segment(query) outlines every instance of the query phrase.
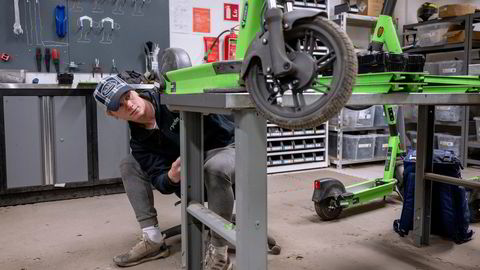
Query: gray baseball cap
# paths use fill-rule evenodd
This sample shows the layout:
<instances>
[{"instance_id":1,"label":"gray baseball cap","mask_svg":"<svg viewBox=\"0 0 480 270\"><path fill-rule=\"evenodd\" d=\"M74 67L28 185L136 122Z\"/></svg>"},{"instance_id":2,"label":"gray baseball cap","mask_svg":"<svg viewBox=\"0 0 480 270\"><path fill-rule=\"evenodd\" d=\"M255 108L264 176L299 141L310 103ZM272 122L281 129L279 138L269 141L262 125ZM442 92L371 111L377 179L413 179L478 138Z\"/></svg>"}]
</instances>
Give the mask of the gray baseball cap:
<instances>
[{"instance_id":1,"label":"gray baseball cap","mask_svg":"<svg viewBox=\"0 0 480 270\"><path fill-rule=\"evenodd\" d=\"M107 110L112 111L117 111L120 106L120 101L122 96L129 91L135 90L121 78L117 75L113 75L105 78L100 81L97 86L93 94L93 95L97 102L106 106Z\"/></svg>"}]
</instances>

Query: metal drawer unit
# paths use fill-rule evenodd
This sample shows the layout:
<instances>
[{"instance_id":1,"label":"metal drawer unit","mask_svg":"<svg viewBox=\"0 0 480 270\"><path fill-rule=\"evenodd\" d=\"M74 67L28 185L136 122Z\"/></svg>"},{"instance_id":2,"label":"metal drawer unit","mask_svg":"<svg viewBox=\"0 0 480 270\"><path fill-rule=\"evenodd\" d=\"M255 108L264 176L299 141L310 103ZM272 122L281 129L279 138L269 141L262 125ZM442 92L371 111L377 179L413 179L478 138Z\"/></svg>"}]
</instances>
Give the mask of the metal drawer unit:
<instances>
[{"instance_id":1,"label":"metal drawer unit","mask_svg":"<svg viewBox=\"0 0 480 270\"><path fill-rule=\"evenodd\" d=\"M328 143L328 134L327 123L313 129L308 129L292 130L281 128L274 124L268 123L267 128L267 173L274 173L298 170L321 168L328 167L327 149Z\"/></svg>"}]
</instances>

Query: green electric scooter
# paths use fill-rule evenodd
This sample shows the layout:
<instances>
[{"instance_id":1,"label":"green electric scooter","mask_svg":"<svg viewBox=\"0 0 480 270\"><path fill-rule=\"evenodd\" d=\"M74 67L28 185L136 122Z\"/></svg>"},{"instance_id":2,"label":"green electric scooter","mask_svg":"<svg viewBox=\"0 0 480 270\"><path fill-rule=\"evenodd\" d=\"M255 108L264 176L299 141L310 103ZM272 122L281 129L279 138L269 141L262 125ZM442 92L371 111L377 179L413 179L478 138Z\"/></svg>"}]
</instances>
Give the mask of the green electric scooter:
<instances>
[{"instance_id":1,"label":"green electric scooter","mask_svg":"<svg viewBox=\"0 0 480 270\"><path fill-rule=\"evenodd\" d=\"M388 143L388 148L387 159L385 165L383 178L374 179L352 185L345 187L338 179L328 178L320 179L314 181L314 191L312 199L317 213L322 220L332 220L338 217L341 213L343 209L366 203L375 199L384 198L391 193L396 191L400 194L396 177L401 177L402 173L401 157L405 153L401 145L397 129L397 123L393 105L384 105L384 110L387 120L390 133ZM402 49L398 40L392 19L392 15L396 4L396 0L385 0L382 12L377 21L376 27L368 50L375 53L383 50L385 44L390 54L402 55ZM370 89L373 94L378 91L374 86ZM369 107L355 107L350 109L364 109Z\"/></svg>"},{"instance_id":2,"label":"green electric scooter","mask_svg":"<svg viewBox=\"0 0 480 270\"><path fill-rule=\"evenodd\" d=\"M161 73L166 78L164 82L167 94L186 94L212 92L237 92L248 91L259 113L272 122L282 127L293 129L302 128L313 128L327 121L341 110L350 97L357 73L357 60L353 45L344 31L333 22L328 20L325 12L293 9L294 0L241 0L242 15L237 42L236 54L237 60L208 63L192 67L182 65L182 58L188 57L182 49L165 50L161 62ZM330 80L326 83L319 81L322 76L330 76ZM311 92L316 94L306 97Z\"/></svg>"},{"instance_id":3,"label":"green electric scooter","mask_svg":"<svg viewBox=\"0 0 480 270\"><path fill-rule=\"evenodd\" d=\"M383 178L374 179L355 184L345 187L343 183L336 179L330 178L319 179L314 181L314 191L312 199L314 202L315 210L322 220L332 220L337 218L341 213L343 209L358 205L363 204L376 199L383 198L395 191L401 196L399 186L402 184L397 181L396 177L403 175L403 167L401 158L405 153L401 146L400 139L397 131L396 118L394 110L394 106L384 105L384 109L388 124L390 133L388 143L388 149Z\"/></svg>"}]
</instances>

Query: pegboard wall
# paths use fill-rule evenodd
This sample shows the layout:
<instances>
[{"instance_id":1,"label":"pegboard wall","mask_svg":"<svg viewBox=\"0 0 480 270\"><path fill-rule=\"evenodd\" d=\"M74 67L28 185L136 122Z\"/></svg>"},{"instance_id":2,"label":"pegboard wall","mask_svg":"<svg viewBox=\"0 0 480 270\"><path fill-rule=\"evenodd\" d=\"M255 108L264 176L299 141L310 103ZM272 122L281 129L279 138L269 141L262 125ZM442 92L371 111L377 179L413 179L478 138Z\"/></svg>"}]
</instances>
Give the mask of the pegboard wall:
<instances>
[{"instance_id":1,"label":"pegboard wall","mask_svg":"<svg viewBox=\"0 0 480 270\"><path fill-rule=\"evenodd\" d=\"M148 40L158 44L161 50L169 47L169 0L19 0L20 20L23 34L19 35L14 34L13 27L15 21L14 8L14 0L1 0L0 17L0 53L8 53L12 59L8 62L0 62L0 69L25 69L36 73L37 69L35 54L37 48L41 48L43 55L46 48L56 48L60 53L60 71L64 72L71 61L80 64L78 72L91 72L96 57L99 59L99 65L106 74L111 71L113 58L119 71L128 70L145 71L145 56L144 45ZM55 10L57 5L65 5L68 27L66 36L61 38L56 35ZM86 15L92 19L92 28L88 19L82 19L83 27L81 27L80 18ZM56 72L51 62L50 73ZM45 66L42 62L42 72L46 72ZM105 20L102 28L102 19L111 18L113 22L109 19Z\"/></svg>"}]
</instances>

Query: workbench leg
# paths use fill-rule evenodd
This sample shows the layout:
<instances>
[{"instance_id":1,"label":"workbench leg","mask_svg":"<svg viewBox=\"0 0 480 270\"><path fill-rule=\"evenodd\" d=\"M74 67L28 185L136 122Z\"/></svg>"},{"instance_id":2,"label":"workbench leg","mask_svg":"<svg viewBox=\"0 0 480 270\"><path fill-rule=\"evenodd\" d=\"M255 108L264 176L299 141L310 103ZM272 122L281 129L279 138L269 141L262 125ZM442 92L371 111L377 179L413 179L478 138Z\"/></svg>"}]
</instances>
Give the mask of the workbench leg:
<instances>
[{"instance_id":1,"label":"workbench leg","mask_svg":"<svg viewBox=\"0 0 480 270\"><path fill-rule=\"evenodd\" d=\"M416 169L415 193L414 210L414 221L413 232L414 242L416 246L428 245L429 243L431 218L432 182L425 179L425 173L433 172L433 155L435 112L435 106L419 105L418 110L417 135Z\"/></svg>"},{"instance_id":2,"label":"workbench leg","mask_svg":"<svg viewBox=\"0 0 480 270\"><path fill-rule=\"evenodd\" d=\"M236 232L236 269L247 270L267 270L267 183L266 166L267 162L266 151L266 121L253 110L243 110L235 112L236 169L235 173L236 177Z\"/></svg>"},{"instance_id":3,"label":"workbench leg","mask_svg":"<svg viewBox=\"0 0 480 270\"><path fill-rule=\"evenodd\" d=\"M204 200L203 163L203 118L201 113L187 112L181 112L180 129L180 136L181 176L181 192L182 210L181 214L182 220L182 264L189 270L201 270L203 267L202 263L204 251L202 236L204 227L203 224L187 213L187 207L190 202L194 201L203 204Z\"/></svg>"}]
</instances>

